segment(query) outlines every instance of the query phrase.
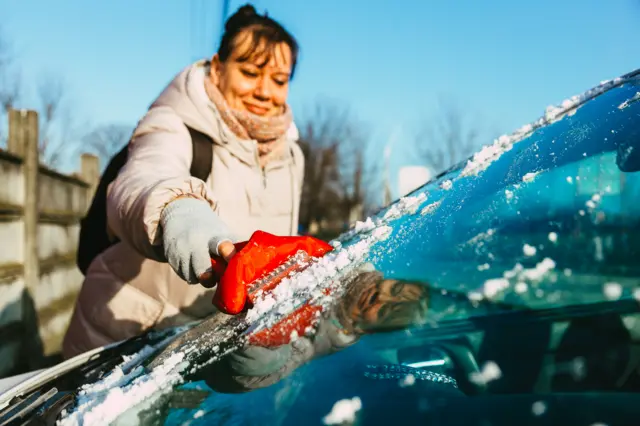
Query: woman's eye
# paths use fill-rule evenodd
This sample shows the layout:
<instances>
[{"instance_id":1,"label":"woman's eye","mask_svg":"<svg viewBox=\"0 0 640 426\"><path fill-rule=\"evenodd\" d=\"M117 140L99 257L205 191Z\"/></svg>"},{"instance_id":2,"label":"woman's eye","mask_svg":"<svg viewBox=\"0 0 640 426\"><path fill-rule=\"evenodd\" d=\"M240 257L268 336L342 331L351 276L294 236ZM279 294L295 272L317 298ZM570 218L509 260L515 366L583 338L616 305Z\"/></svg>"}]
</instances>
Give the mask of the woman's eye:
<instances>
[{"instance_id":1,"label":"woman's eye","mask_svg":"<svg viewBox=\"0 0 640 426\"><path fill-rule=\"evenodd\" d=\"M283 86L287 84L287 81L283 80L274 80L277 85L282 86Z\"/></svg>"},{"instance_id":2,"label":"woman's eye","mask_svg":"<svg viewBox=\"0 0 640 426\"><path fill-rule=\"evenodd\" d=\"M241 71L245 76L253 78L257 77L258 75L257 73L247 70L241 70Z\"/></svg>"},{"instance_id":3,"label":"woman's eye","mask_svg":"<svg viewBox=\"0 0 640 426\"><path fill-rule=\"evenodd\" d=\"M370 297L370 298L368 302L369 306L374 304L377 302L379 295L380 294L376 291L374 291Z\"/></svg>"},{"instance_id":4,"label":"woman's eye","mask_svg":"<svg viewBox=\"0 0 640 426\"><path fill-rule=\"evenodd\" d=\"M392 287L391 292L391 293L393 296L397 296L402 293L404 287L403 283L399 282L395 282Z\"/></svg>"}]
</instances>

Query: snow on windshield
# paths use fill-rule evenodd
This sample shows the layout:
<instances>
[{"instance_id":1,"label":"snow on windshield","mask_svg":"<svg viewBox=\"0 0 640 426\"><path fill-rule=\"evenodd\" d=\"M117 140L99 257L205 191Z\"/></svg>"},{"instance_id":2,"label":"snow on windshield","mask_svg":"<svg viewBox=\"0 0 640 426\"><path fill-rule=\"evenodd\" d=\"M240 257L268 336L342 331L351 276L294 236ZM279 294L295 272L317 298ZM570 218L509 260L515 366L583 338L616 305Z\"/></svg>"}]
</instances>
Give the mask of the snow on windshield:
<instances>
[{"instance_id":1,"label":"snow on windshield","mask_svg":"<svg viewBox=\"0 0 640 426\"><path fill-rule=\"evenodd\" d=\"M388 238L393 229L389 226L390 222L418 212L422 215L432 214L440 205L441 199L427 204L429 196L425 191L415 195L402 198L387 209L383 215L356 222L352 229L331 243L335 249L301 272L286 278L272 293L259 296L254 305L247 313L246 321L252 325L248 330L253 331L270 326L305 302L310 300L321 304L328 298L324 290L328 288L337 289L336 283L358 268L362 268L373 245ZM201 346L212 348L214 353L207 363L214 362L238 347L230 347L224 350L213 344L214 339L220 340L238 338L241 332L236 329L217 330L208 336L200 336L198 340L211 339L204 345L192 342L165 359L160 364L148 369L140 365L142 361L158 351L185 329L179 329L158 345L147 347L128 359L100 380L81 389L74 410L64 414L58 425L64 426L113 423L130 410L139 410L183 381L183 375L187 370L191 373L202 365L192 365L191 356L199 352ZM503 154L538 128L561 119L564 115L573 113L581 103L619 84L623 81L619 78L605 82L581 95L567 99L558 106L548 107L543 117L531 124L522 127L512 134L499 137L492 145L485 146L469 160L457 179L477 175ZM527 283L538 282L556 266L553 260L546 258L532 268L526 269L518 264L514 269L486 282L482 291L468 294L471 300L495 297L510 287L513 280L518 294L527 290ZM353 399L350 404L339 404L324 420L327 425L350 417L360 409L359 400ZM456 177L442 181L438 189L448 191L454 188ZM523 247L524 255L535 256L534 247ZM609 286L605 291L615 297L618 292L617 287ZM525 182L535 178L535 172L525 176ZM553 241L558 237L550 233L549 240Z\"/></svg>"},{"instance_id":2,"label":"snow on windshield","mask_svg":"<svg viewBox=\"0 0 640 426\"><path fill-rule=\"evenodd\" d=\"M386 235L391 229L388 224L395 220L408 215L415 215L428 199L428 194L425 192L421 192L416 195L402 197L395 203L389 206L382 216L369 217L364 221L357 221L350 230L344 233L338 238L331 242L334 246L341 244L352 239L357 236L365 236L370 233L377 241ZM429 204L421 210L421 214L427 214L432 212L440 205L440 201Z\"/></svg>"},{"instance_id":3,"label":"snow on windshield","mask_svg":"<svg viewBox=\"0 0 640 426\"><path fill-rule=\"evenodd\" d=\"M151 396L159 390L170 390L172 386L181 380L180 371L186 366L181 364L185 354L179 353L171 358L162 366L146 374L140 363L173 339L175 335L185 329L179 328L168 333L169 337L154 346L146 346L136 354L132 356L124 357L124 362L117 366L102 379L92 384L83 386L79 392L76 403L76 408L69 413L63 414L58 426L77 426L97 424L108 424L113 422L123 413L130 408L135 406Z\"/></svg>"},{"instance_id":4,"label":"snow on windshield","mask_svg":"<svg viewBox=\"0 0 640 426\"><path fill-rule=\"evenodd\" d=\"M459 176L464 177L476 175L485 170L490 164L512 148L514 144L526 138L539 128L555 122L561 119L566 115L571 115L575 112L577 107L586 101L620 84L623 80L621 77L616 79L601 82L600 85L583 93L564 100L560 105L547 107L544 115L536 121L530 124L524 126L509 135L503 135L496 139L492 145L486 145L469 160ZM629 104L622 104L619 108L624 109Z\"/></svg>"}]
</instances>

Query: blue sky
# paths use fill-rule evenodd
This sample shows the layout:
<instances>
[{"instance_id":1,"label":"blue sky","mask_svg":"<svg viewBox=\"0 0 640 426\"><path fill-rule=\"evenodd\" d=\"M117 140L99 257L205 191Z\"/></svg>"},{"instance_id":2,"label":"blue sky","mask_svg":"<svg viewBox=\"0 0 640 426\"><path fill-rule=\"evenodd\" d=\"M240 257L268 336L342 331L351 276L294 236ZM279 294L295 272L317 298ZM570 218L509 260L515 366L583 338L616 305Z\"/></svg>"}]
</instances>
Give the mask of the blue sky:
<instances>
[{"instance_id":1,"label":"blue sky","mask_svg":"<svg viewBox=\"0 0 640 426\"><path fill-rule=\"evenodd\" d=\"M298 116L319 97L327 97L346 105L366 124L380 147L397 130L400 135L393 157L393 166L418 163L407 148L421 121L433 113L437 96L448 96L457 101L492 134L508 132L540 116L548 104L555 104L600 82L640 67L640 0L522 1L503 0L395 1L387 0L257 0L253 2L260 11L265 9L294 33L302 48L298 73L292 85L291 102ZM64 75L80 120L95 123L121 122L135 124L156 95L178 71L197 57L211 56L217 46L220 24L221 1L189 0L140 1L136 0L80 1L0 0L0 24L17 49L28 89L42 72ZM245 1L231 1L232 12Z\"/></svg>"}]
</instances>

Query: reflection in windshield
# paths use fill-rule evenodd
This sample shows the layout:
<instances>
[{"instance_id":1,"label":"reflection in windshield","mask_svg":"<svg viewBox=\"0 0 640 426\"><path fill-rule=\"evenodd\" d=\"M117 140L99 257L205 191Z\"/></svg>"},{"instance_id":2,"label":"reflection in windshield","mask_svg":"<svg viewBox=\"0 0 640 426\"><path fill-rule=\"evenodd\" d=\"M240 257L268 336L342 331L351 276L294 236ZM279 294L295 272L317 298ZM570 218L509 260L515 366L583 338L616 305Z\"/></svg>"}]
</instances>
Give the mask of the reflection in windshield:
<instances>
[{"instance_id":1,"label":"reflection in windshield","mask_svg":"<svg viewBox=\"0 0 640 426\"><path fill-rule=\"evenodd\" d=\"M186 418L200 418L219 421L226 416L212 407L222 407L230 401L223 398L223 394L244 393L275 385L285 380L310 361L324 357L329 358L356 345L362 336L406 329L426 322L431 298L430 289L423 284L395 279L387 279L368 264L362 266L353 279L342 283L345 287L341 296L317 320L290 314L289 321L308 321L309 333L303 336L292 336L288 349L253 346L254 339L250 335L245 346L190 374L185 375L188 384L180 387L138 414L138 420L148 422L166 419L165 424L178 424ZM355 370L363 379L401 382L410 387L417 382L426 382L457 388L456 381L452 377L415 366L389 363L365 363L359 362ZM285 330L294 328L292 324L285 322L277 322L269 331L272 335L265 334L265 330L261 330L259 342L271 342ZM287 359L281 361L275 369L271 365L276 351L280 354L285 353Z\"/></svg>"},{"instance_id":2,"label":"reflection in windshield","mask_svg":"<svg viewBox=\"0 0 640 426\"><path fill-rule=\"evenodd\" d=\"M370 270L370 265L365 265L353 279L344 283L344 293L325 311L317 310L317 316L298 315L309 305L305 305L268 329L263 329L248 336L247 343L243 348L196 372L190 380L204 380L212 388L220 392L243 392L269 386L289 375L297 368L314 359L338 352L356 343L362 335L403 329L426 322L429 300L429 289L422 284L384 278L380 272ZM283 336L291 337L285 347L271 343L281 341ZM297 336L296 329L308 330L303 336Z\"/></svg>"}]
</instances>

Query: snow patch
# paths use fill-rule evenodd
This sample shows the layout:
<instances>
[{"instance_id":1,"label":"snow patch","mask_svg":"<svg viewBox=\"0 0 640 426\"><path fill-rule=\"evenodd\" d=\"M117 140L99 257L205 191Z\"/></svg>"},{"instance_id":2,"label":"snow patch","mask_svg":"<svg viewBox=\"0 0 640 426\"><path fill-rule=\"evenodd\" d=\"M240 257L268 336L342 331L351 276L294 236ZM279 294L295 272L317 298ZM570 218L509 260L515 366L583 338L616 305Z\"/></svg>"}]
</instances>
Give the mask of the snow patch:
<instances>
[{"instance_id":1,"label":"snow patch","mask_svg":"<svg viewBox=\"0 0 640 426\"><path fill-rule=\"evenodd\" d=\"M473 302L478 302L484 299L482 293L478 292L470 292L468 295L468 299Z\"/></svg>"},{"instance_id":2,"label":"snow patch","mask_svg":"<svg viewBox=\"0 0 640 426\"><path fill-rule=\"evenodd\" d=\"M547 273L555 268L556 264L553 260L549 258L545 258L533 268L523 270L521 274L522 277L532 281L540 281Z\"/></svg>"},{"instance_id":3,"label":"snow patch","mask_svg":"<svg viewBox=\"0 0 640 426\"><path fill-rule=\"evenodd\" d=\"M420 214L424 216L432 213L440 206L441 202L442 201L438 201L428 205L423 208Z\"/></svg>"},{"instance_id":4,"label":"snow patch","mask_svg":"<svg viewBox=\"0 0 640 426\"><path fill-rule=\"evenodd\" d=\"M170 391L173 387L182 381L181 372L186 366L183 362L185 354L178 352L169 357L166 361L146 374L142 374L145 368L138 366L130 374L124 374L122 368L117 368L109 375L95 384L83 386L78 396L76 409L69 415L63 418L58 422L58 426L80 426L110 424L129 409L153 397L158 397L161 393Z\"/></svg>"},{"instance_id":5,"label":"snow patch","mask_svg":"<svg viewBox=\"0 0 640 426\"><path fill-rule=\"evenodd\" d=\"M492 162L496 160L504 153L512 149L513 145L527 137L534 131L541 127L548 125L561 119L566 115L573 115L577 109L578 106L600 94L620 84L624 81L621 77L615 79L606 81L595 87L579 95L573 96L563 101L558 106L551 106L547 107L542 117L530 124L525 125L511 134L501 136L495 140L492 145L485 146L469 160L460 175L462 177L477 175L488 167Z\"/></svg>"},{"instance_id":6,"label":"snow patch","mask_svg":"<svg viewBox=\"0 0 640 426\"><path fill-rule=\"evenodd\" d=\"M528 244L524 244L523 248L523 252L525 256L532 257L530 256L535 256L537 250L535 247Z\"/></svg>"},{"instance_id":7,"label":"snow patch","mask_svg":"<svg viewBox=\"0 0 640 426\"><path fill-rule=\"evenodd\" d=\"M475 372L471 373L469 379L474 383L483 385L498 379L502 377L502 373L499 367L496 363L492 361L487 361L480 372Z\"/></svg>"},{"instance_id":8,"label":"snow patch","mask_svg":"<svg viewBox=\"0 0 640 426\"><path fill-rule=\"evenodd\" d=\"M497 279L492 279L485 281L484 286L484 295L488 298L492 298L496 296L500 292L508 288L509 286L509 280L505 278L495 278Z\"/></svg>"},{"instance_id":9,"label":"snow patch","mask_svg":"<svg viewBox=\"0 0 640 426\"><path fill-rule=\"evenodd\" d=\"M362 406L361 398L355 396L354 398L341 400L335 403L330 413L323 418L323 423L327 425L335 425L345 423L347 422L352 423L355 421L356 413L361 410Z\"/></svg>"},{"instance_id":10,"label":"snow patch","mask_svg":"<svg viewBox=\"0 0 640 426\"><path fill-rule=\"evenodd\" d=\"M449 190L452 188L453 184L451 180L446 180L439 186L444 190Z\"/></svg>"},{"instance_id":11,"label":"snow patch","mask_svg":"<svg viewBox=\"0 0 640 426\"><path fill-rule=\"evenodd\" d=\"M633 103L637 101L640 101L640 92L637 92L633 97L625 101L618 106L618 109L622 110L628 107Z\"/></svg>"},{"instance_id":12,"label":"snow patch","mask_svg":"<svg viewBox=\"0 0 640 426\"><path fill-rule=\"evenodd\" d=\"M535 416L539 416L544 415L547 409L546 403L542 401L536 401L532 406L532 412Z\"/></svg>"},{"instance_id":13,"label":"snow patch","mask_svg":"<svg viewBox=\"0 0 640 426\"><path fill-rule=\"evenodd\" d=\"M404 378L400 383L400 387L409 387L414 385L416 381L415 375L409 374L408 375L404 377Z\"/></svg>"},{"instance_id":14,"label":"snow patch","mask_svg":"<svg viewBox=\"0 0 640 426\"><path fill-rule=\"evenodd\" d=\"M516 293L521 294L527 292L528 288L527 284L523 282L516 283L514 290L515 288Z\"/></svg>"},{"instance_id":15,"label":"snow patch","mask_svg":"<svg viewBox=\"0 0 640 426\"><path fill-rule=\"evenodd\" d=\"M355 232L358 233L370 231L374 229L376 225L370 217L368 217L365 222L359 221L357 221L354 228Z\"/></svg>"},{"instance_id":16,"label":"snow patch","mask_svg":"<svg viewBox=\"0 0 640 426\"><path fill-rule=\"evenodd\" d=\"M515 265L513 269L505 271L502 277L490 279L484 282L483 293L472 292L467 295L470 301L478 301L483 299L483 296L489 299L494 298L500 293L506 290L510 287L511 281L515 280L516 284L514 290L518 293L523 293L527 291L528 287L527 282L540 282L548 272L555 268L555 263L551 258L546 258L532 268L525 268L519 263Z\"/></svg>"},{"instance_id":17,"label":"snow patch","mask_svg":"<svg viewBox=\"0 0 640 426\"><path fill-rule=\"evenodd\" d=\"M420 193L419 195L411 197L403 197L386 212L384 216L384 220L389 220L398 218L406 214L415 214L420 205L427 199L426 193Z\"/></svg>"},{"instance_id":18,"label":"snow patch","mask_svg":"<svg viewBox=\"0 0 640 426\"><path fill-rule=\"evenodd\" d=\"M388 233L389 229L386 225L392 220L396 219L408 214L415 214L421 205L428 197L426 193L421 193L415 196L404 197L394 204L389 207L382 218L373 218L369 217L364 221L356 221L352 228L337 239L330 242L334 249L339 249L343 242L347 241L358 235L364 235L372 233L376 234L378 238L382 238Z\"/></svg>"},{"instance_id":19,"label":"snow patch","mask_svg":"<svg viewBox=\"0 0 640 426\"><path fill-rule=\"evenodd\" d=\"M532 182L540 172L530 172L524 175L522 180L527 183Z\"/></svg>"},{"instance_id":20,"label":"snow patch","mask_svg":"<svg viewBox=\"0 0 640 426\"><path fill-rule=\"evenodd\" d=\"M611 282L610 283L606 283L603 288L604 294L607 299L612 300L617 300L621 297L622 293L622 287L619 283Z\"/></svg>"}]
</instances>

